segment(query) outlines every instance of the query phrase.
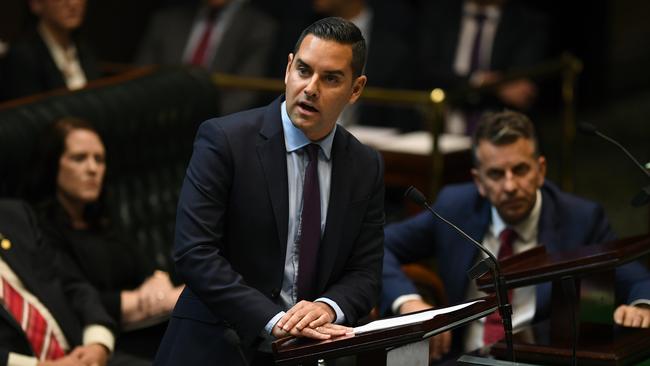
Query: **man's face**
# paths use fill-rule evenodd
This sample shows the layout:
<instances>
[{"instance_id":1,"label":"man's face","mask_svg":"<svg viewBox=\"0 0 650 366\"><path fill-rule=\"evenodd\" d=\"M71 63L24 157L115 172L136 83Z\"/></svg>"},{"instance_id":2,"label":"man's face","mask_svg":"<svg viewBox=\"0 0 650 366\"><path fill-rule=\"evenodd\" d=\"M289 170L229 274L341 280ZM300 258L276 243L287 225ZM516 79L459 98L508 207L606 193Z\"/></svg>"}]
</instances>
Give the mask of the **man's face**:
<instances>
[{"instance_id":1,"label":"man's face","mask_svg":"<svg viewBox=\"0 0 650 366\"><path fill-rule=\"evenodd\" d=\"M86 0L31 0L30 2L33 13L49 26L56 29L66 31L71 31L79 27L83 21L86 5Z\"/></svg>"},{"instance_id":2,"label":"man's face","mask_svg":"<svg viewBox=\"0 0 650 366\"><path fill-rule=\"evenodd\" d=\"M302 131L311 141L317 141L328 135L334 127L340 113L347 104L354 103L359 97L366 82L365 75L354 78L351 65L352 57L352 46L338 43L334 41L320 39L310 34L304 38L296 54L289 54L285 77L287 112L293 124Z\"/></svg>"},{"instance_id":3,"label":"man's face","mask_svg":"<svg viewBox=\"0 0 650 366\"><path fill-rule=\"evenodd\" d=\"M546 171L546 162L543 156L535 157L534 145L531 139L519 138L513 143L500 146L495 145L485 140L480 140L476 150L479 166L471 171L480 194L488 199L497 210L502 219L509 224L517 224L526 218L530 213L536 201L536 192L543 184Z\"/></svg>"}]
</instances>

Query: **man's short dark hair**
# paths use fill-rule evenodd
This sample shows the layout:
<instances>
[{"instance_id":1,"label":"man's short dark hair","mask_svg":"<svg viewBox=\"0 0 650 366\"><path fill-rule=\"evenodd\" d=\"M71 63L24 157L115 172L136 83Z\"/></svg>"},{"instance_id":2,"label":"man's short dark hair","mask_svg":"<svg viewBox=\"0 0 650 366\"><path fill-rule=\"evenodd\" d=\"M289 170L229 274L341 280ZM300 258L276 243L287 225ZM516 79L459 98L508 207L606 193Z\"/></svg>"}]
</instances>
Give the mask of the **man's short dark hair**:
<instances>
[{"instance_id":1,"label":"man's short dark hair","mask_svg":"<svg viewBox=\"0 0 650 366\"><path fill-rule=\"evenodd\" d=\"M472 148L474 164L475 166L479 165L477 150L479 144L481 140L485 140L494 145L501 146L515 143L518 139L523 138L531 140L534 145L534 153L537 158L540 155L538 142L532 122L526 115L512 110L505 110L501 112L486 113L482 116L473 135L472 142Z\"/></svg>"},{"instance_id":2,"label":"man's short dark hair","mask_svg":"<svg viewBox=\"0 0 650 366\"><path fill-rule=\"evenodd\" d=\"M303 40L307 35L311 34L323 40L328 40L347 45L351 45L352 49L352 58L351 65L354 78L362 75L365 67L366 57L366 42L359 28L352 23L340 17L327 17L319 20L313 23L302 32L294 48L294 55L297 53Z\"/></svg>"}]
</instances>

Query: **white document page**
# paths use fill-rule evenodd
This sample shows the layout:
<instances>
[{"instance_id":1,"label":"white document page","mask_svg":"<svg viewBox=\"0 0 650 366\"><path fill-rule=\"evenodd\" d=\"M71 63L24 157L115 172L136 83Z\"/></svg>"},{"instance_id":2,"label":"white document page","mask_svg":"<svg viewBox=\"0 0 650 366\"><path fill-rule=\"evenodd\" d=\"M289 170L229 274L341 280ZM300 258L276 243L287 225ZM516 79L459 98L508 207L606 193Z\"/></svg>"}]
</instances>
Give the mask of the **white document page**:
<instances>
[{"instance_id":1,"label":"white document page","mask_svg":"<svg viewBox=\"0 0 650 366\"><path fill-rule=\"evenodd\" d=\"M467 307L476 303L484 301L485 300L478 300L444 308L434 309L427 311L410 315L406 315L385 319L377 320L362 326L355 327L353 333L355 334L359 334L367 332L395 327L405 325L417 323L432 319L437 315L452 312Z\"/></svg>"}]
</instances>

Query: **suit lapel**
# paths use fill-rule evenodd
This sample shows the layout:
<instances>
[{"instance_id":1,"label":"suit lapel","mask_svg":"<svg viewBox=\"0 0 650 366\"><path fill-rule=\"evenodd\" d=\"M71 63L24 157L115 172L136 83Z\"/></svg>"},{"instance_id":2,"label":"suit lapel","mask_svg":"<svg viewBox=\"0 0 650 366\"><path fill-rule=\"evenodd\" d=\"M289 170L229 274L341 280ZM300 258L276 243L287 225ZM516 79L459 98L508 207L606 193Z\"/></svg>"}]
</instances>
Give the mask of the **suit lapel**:
<instances>
[{"instance_id":1,"label":"suit lapel","mask_svg":"<svg viewBox=\"0 0 650 366\"><path fill-rule=\"evenodd\" d=\"M23 243L15 242L11 249L7 250L3 250L2 258L20 280L25 288L47 307L46 301L47 297L43 295L43 289L35 279L33 270L25 267L25 263L17 257L22 253L18 253L18 246ZM2 306L0 306L0 313L16 331L23 335L25 334L20 325L10 313Z\"/></svg>"},{"instance_id":2,"label":"suit lapel","mask_svg":"<svg viewBox=\"0 0 650 366\"><path fill-rule=\"evenodd\" d=\"M353 185L352 178L353 158L348 155L348 137L343 133L341 128L337 128L332 147L332 167L330 193L325 230L319 249L319 255L321 259L319 264L318 285L318 292L322 292L326 286L338 254L338 247L341 241L342 230L344 227L345 211L350 200L350 189Z\"/></svg>"},{"instance_id":3,"label":"suit lapel","mask_svg":"<svg viewBox=\"0 0 650 366\"><path fill-rule=\"evenodd\" d=\"M542 204L539 221L538 230L538 244L546 246L547 252L553 252L562 249L562 244L558 241L560 241L556 219L557 216L554 202L543 187L541 188L542 195Z\"/></svg>"},{"instance_id":4,"label":"suit lapel","mask_svg":"<svg viewBox=\"0 0 650 366\"><path fill-rule=\"evenodd\" d=\"M281 258L284 258L286 254L286 245L288 233L288 187L286 157L286 151L280 113L280 104L283 98L282 97L277 99L268 107L264 116L264 120L262 128L260 131L261 140L257 147L257 154L263 169L267 185L269 197L272 207L278 234L278 238L281 250Z\"/></svg>"}]
</instances>

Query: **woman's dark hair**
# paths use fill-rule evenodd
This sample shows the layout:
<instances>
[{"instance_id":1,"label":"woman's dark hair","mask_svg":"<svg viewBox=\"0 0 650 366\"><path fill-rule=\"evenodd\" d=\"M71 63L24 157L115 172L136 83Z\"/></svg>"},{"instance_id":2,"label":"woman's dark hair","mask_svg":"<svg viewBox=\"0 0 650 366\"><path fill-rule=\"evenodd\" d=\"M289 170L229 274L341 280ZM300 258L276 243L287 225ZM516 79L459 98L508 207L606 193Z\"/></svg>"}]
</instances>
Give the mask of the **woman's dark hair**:
<instances>
[{"instance_id":1,"label":"woman's dark hair","mask_svg":"<svg viewBox=\"0 0 650 366\"><path fill-rule=\"evenodd\" d=\"M40 156L38 160L37 168L32 191L32 200L41 204L56 203L56 197L60 159L64 152L66 147L66 138L72 131L81 129L93 132L101 137L93 125L89 122L83 119L75 117L63 117L54 122L44 133L41 140ZM90 227L105 226L108 221L104 203L105 199L105 189L102 181L102 189L99 197L97 201L87 205L84 212L84 217Z\"/></svg>"}]
</instances>

